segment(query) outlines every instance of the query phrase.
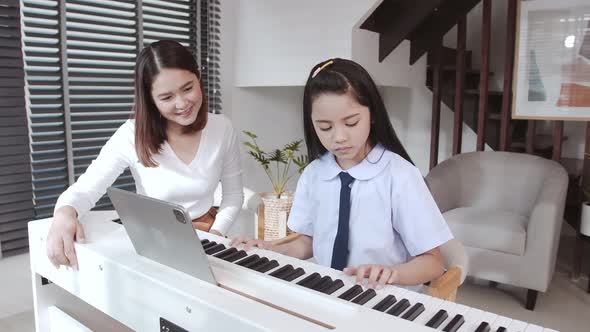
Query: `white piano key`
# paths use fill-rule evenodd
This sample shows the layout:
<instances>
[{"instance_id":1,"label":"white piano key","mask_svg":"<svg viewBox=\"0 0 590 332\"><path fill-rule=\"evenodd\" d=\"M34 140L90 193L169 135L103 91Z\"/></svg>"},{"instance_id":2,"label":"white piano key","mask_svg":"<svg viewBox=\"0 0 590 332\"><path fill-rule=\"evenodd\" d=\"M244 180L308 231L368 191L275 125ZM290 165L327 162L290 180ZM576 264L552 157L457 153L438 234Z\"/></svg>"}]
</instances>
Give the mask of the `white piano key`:
<instances>
[{"instance_id":1,"label":"white piano key","mask_svg":"<svg viewBox=\"0 0 590 332\"><path fill-rule=\"evenodd\" d=\"M512 319L510 318L498 315L498 316L495 321L491 324L491 330L492 332L496 332L498 328L503 327L507 329L508 331L508 328L510 325L512 321Z\"/></svg>"},{"instance_id":2,"label":"white piano key","mask_svg":"<svg viewBox=\"0 0 590 332\"><path fill-rule=\"evenodd\" d=\"M543 330L544 329L540 326L538 326L533 324L529 324L524 331L525 332L542 332Z\"/></svg>"},{"instance_id":3,"label":"white piano key","mask_svg":"<svg viewBox=\"0 0 590 332\"><path fill-rule=\"evenodd\" d=\"M513 320L510 325L511 326L507 327L507 332L524 332L528 324L528 323L523 322L518 320Z\"/></svg>"},{"instance_id":4,"label":"white piano key","mask_svg":"<svg viewBox=\"0 0 590 332\"><path fill-rule=\"evenodd\" d=\"M481 310L476 308L472 308L464 315L465 321L465 322L462 327L457 330L457 332L471 332L475 331L481 322L481 316L485 313Z\"/></svg>"},{"instance_id":5,"label":"white piano key","mask_svg":"<svg viewBox=\"0 0 590 332\"><path fill-rule=\"evenodd\" d=\"M497 319L498 315L490 312L484 311L480 318L481 319L480 323L483 322L487 322L490 326L491 328L492 323ZM496 331L491 329L489 329L494 332ZM478 326L480 325L478 324L477 324Z\"/></svg>"}]
</instances>

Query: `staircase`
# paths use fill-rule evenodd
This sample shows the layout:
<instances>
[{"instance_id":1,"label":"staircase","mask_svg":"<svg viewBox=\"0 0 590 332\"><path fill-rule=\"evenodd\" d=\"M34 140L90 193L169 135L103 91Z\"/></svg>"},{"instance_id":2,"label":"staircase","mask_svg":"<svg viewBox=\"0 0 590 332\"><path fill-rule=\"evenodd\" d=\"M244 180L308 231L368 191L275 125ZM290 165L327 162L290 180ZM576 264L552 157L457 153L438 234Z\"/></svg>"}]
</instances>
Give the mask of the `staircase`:
<instances>
[{"instance_id":1,"label":"staircase","mask_svg":"<svg viewBox=\"0 0 590 332\"><path fill-rule=\"evenodd\" d=\"M477 132L478 116L478 105L480 94L480 70L472 67L472 51L465 51L465 71L463 97L463 122L475 132ZM455 90L457 73L456 63L457 49L443 47L442 61L441 96L442 102L451 110L455 110L456 94ZM492 150L500 150L500 128L501 112L504 92L491 90L488 93L488 111L486 123L485 142ZM509 134L507 151L516 152L526 152L526 138L529 121L509 119ZM536 135L532 153L551 159L553 151L553 140L551 135ZM429 52L427 60L426 86L432 91L433 85L433 56ZM493 77L494 73L490 71L489 78Z\"/></svg>"},{"instance_id":2,"label":"staircase","mask_svg":"<svg viewBox=\"0 0 590 332\"><path fill-rule=\"evenodd\" d=\"M495 74L489 71L489 48L491 17L491 0L484 0L482 39L484 42L482 48L487 55L482 54L483 71L472 67L472 51L464 50L463 68L464 72L461 84L457 85L459 50L441 46L443 37L456 25L463 24L463 48L465 44L465 17L481 0L384 0L366 19L359 28L379 33L379 61L383 61L404 39L410 41L410 66L428 52L426 86L433 91L433 136L437 138L432 140L431 167L437 164L438 136L438 127L440 108L438 99L453 111L460 107L459 123L464 123L476 133L481 132L483 137L478 140L478 150L483 150L485 144L494 150L501 150L532 153L548 158L555 158L561 151L554 151L555 141L552 135L535 135L534 121L510 119L509 112L512 95L505 96L503 91L492 91L487 88L487 83ZM501 147L502 107L506 108L507 133L506 146ZM441 52L440 57L440 90L435 91L434 72L436 65L437 51ZM461 132L459 128L454 134L454 153L460 153L460 140ZM513 7L508 20L514 25L516 9L516 1L508 0ZM510 73L509 81L505 88L511 89L512 64L504 73ZM511 53L506 54L507 58L514 58L514 48L510 47ZM480 113L484 115L483 121L479 122ZM462 103L456 103L458 93ZM563 142L564 138L561 132L557 132ZM457 45L461 45L459 32ZM482 73L488 77L482 80ZM481 96L482 92L487 92L486 96Z\"/></svg>"}]
</instances>

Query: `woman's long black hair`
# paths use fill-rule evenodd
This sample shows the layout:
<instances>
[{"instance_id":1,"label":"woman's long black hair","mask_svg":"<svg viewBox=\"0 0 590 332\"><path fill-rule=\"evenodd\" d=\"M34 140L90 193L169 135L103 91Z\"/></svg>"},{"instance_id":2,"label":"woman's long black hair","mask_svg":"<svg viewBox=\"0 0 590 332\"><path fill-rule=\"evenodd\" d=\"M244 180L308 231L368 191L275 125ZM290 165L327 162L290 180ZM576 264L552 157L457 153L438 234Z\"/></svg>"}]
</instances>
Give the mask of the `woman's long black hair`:
<instances>
[{"instance_id":1,"label":"woman's long black hair","mask_svg":"<svg viewBox=\"0 0 590 332\"><path fill-rule=\"evenodd\" d=\"M374 82L366 70L358 64L349 60L336 58L315 65L310 72L304 91L303 112L304 134L310 161L317 159L327 151L320 141L315 131L311 117L313 100L320 95L326 93L342 94L349 93L356 99L358 103L369 108L371 121L369 137L369 143L373 146L379 143L389 150L399 155L413 164L412 160L399 140L392 126L383 101Z\"/></svg>"}]
</instances>

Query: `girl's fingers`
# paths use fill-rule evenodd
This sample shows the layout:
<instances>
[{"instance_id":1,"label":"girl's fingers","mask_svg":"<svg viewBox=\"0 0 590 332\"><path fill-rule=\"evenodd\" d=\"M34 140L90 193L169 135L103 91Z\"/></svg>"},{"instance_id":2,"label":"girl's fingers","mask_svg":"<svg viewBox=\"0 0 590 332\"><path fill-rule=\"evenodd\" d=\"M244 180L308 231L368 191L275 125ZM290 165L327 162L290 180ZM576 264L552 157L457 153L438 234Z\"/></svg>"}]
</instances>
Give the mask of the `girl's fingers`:
<instances>
[{"instance_id":1,"label":"girl's fingers","mask_svg":"<svg viewBox=\"0 0 590 332\"><path fill-rule=\"evenodd\" d=\"M381 289L382 288L387 284L390 277L392 273L391 269L387 268L384 268L382 272L380 278L379 276L378 282L376 286L377 289Z\"/></svg>"},{"instance_id":2,"label":"girl's fingers","mask_svg":"<svg viewBox=\"0 0 590 332\"><path fill-rule=\"evenodd\" d=\"M233 238L230 243L230 246L235 247L240 244L245 243L246 243L251 240L249 237L245 236L236 236L238 237Z\"/></svg>"},{"instance_id":3,"label":"girl's fingers","mask_svg":"<svg viewBox=\"0 0 590 332\"><path fill-rule=\"evenodd\" d=\"M368 283L368 287L371 288L375 288L378 279L383 269L383 267L379 265L371 265L369 268Z\"/></svg>"},{"instance_id":4,"label":"girl's fingers","mask_svg":"<svg viewBox=\"0 0 590 332\"><path fill-rule=\"evenodd\" d=\"M370 272L370 269L368 265L362 265L357 269L356 274L356 282L357 284L361 284L363 280L363 279L367 277L369 272Z\"/></svg>"},{"instance_id":5,"label":"girl's fingers","mask_svg":"<svg viewBox=\"0 0 590 332\"><path fill-rule=\"evenodd\" d=\"M397 284L398 282L398 277L399 273L398 272L396 269L392 269L391 275L387 281L388 284Z\"/></svg>"}]
</instances>

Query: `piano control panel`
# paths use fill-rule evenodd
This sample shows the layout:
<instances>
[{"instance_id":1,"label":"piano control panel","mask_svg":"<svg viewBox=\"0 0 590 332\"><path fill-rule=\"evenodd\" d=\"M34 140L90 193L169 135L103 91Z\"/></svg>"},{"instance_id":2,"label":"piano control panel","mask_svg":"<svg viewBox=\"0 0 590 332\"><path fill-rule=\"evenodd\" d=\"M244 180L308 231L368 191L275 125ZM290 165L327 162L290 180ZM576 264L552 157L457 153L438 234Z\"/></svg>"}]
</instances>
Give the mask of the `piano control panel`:
<instances>
[{"instance_id":1,"label":"piano control panel","mask_svg":"<svg viewBox=\"0 0 590 332\"><path fill-rule=\"evenodd\" d=\"M160 332L189 332L189 331L173 323L162 317L161 316L159 320L160 322Z\"/></svg>"}]
</instances>

